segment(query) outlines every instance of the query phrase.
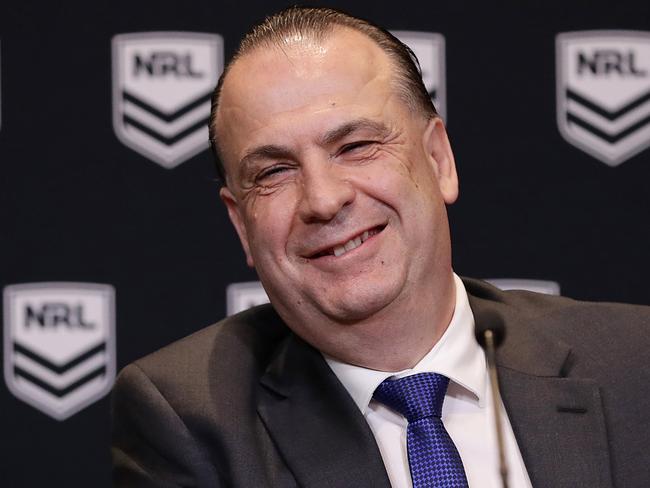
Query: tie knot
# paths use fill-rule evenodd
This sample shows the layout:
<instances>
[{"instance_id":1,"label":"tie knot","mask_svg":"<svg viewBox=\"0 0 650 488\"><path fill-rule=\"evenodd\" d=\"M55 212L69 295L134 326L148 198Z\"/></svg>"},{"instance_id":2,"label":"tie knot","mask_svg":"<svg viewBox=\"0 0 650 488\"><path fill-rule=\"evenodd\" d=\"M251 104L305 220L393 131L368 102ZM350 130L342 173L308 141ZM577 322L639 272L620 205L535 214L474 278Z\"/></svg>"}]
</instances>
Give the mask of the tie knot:
<instances>
[{"instance_id":1,"label":"tie knot","mask_svg":"<svg viewBox=\"0 0 650 488\"><path fill-rule=\"evenodd\" d=\"M448 384L450 379L437 373L420 373L395 380L387 379L380 384L375 391L373 398L378 401L403 415L410 423L430 416L441 417L442 407Z\"/></svg>"}]
</instances>

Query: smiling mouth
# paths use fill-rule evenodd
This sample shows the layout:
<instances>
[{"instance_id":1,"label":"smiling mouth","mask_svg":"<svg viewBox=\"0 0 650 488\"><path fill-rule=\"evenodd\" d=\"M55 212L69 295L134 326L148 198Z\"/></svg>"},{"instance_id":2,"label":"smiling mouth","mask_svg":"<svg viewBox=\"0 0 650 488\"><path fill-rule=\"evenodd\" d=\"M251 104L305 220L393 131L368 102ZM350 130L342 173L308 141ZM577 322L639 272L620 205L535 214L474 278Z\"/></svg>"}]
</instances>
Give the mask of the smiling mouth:
<instances>
[{"instance_id":1,"label":"smiling mouth","mask_svg":"<svg viewBox=\"0 0 650 488\"><path fill-rule=\"evenodd\" d=\"M311 256L312 259L331 255L336 257L340 257L346 253L355 249L360 246L371 237L380 233L385 227L385 225L381 225L365 231L344 243L332 247L319 252Z\"/></svg>"}]
</instances>

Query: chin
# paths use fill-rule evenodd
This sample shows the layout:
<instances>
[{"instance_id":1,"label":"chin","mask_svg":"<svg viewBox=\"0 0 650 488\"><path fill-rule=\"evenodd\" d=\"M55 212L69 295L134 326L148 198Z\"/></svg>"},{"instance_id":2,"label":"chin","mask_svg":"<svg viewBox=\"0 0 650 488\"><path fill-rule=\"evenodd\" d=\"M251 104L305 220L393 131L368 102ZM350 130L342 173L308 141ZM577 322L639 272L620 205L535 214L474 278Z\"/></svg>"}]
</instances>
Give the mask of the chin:
<instances>
[{"instance_id":1,"label":"chin","mask_svg":"<svg viewBox=\"0 0 650 488\"><path fill-rule=\"evenodd\" d=\"M333 321L341 323L356 323L370 318L383 310L391 304L396 301L400 293L400 287L387 287L384 282L382 286L376 287L367 286L362 288L356 287L352 289L348 287L341 287L322 304L322 308L327 316Z\"/></svg>"}]
</instances>

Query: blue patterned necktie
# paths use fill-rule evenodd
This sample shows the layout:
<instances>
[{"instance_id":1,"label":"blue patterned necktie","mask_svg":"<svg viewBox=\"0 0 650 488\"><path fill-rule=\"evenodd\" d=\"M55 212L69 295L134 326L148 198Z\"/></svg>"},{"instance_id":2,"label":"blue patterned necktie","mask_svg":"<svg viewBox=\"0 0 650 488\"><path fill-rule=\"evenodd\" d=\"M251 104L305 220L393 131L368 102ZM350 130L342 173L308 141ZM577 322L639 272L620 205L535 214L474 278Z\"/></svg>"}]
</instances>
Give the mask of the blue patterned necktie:
<instances>
[{"instance_id":1,"label":"blue patterned necktie","mask_svg":"<svg viewBox=\"0 0 650 488\"><path fill-rule=\"evenodd\" d=\"M461 458L441 419L442 406L449 381L447 377L433 373L421 373L395 380L386 380L379 385L374 394L374 399L403 415L408 420L407 435L407 450L413 488L467 488L468 484Z\"/></svg>"}]
</instances>

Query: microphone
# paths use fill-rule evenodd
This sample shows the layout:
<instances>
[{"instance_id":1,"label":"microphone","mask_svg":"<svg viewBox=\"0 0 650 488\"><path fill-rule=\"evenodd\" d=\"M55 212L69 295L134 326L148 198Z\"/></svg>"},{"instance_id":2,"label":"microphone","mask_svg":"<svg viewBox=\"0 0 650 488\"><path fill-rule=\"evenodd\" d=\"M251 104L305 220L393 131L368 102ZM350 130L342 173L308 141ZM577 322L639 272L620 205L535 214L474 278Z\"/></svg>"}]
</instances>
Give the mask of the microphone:
<instances>
[{"instance_id":1,"label":"microphone","mask_svg":"<svg viewBox=\"0 0 650 488\"><path fill-rule=\"evenodd\" d=\"M508 470L505 455L505 450L503 434L503 429L500 415L501 409L501 399L495 361L495 350L502 344L505 337L505 327L502 317L493 310L488 309L480 317L476 317L475 324L475 333L476 339L479 344L484 350L486 354L489 376L493 394L492 397L493 401L494 419L499 455L499 470L503 488L508 488Z\"/></svg>"}]
</instances>

